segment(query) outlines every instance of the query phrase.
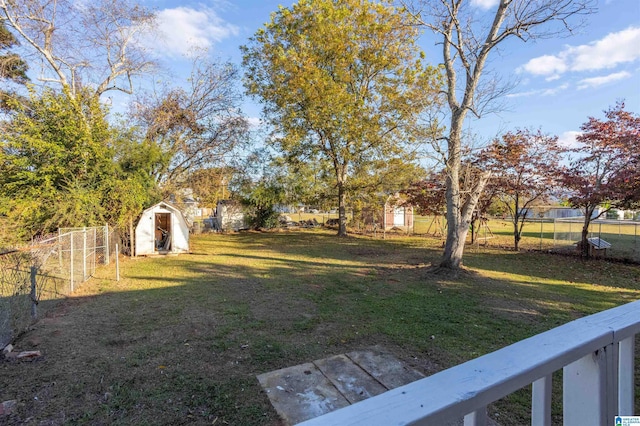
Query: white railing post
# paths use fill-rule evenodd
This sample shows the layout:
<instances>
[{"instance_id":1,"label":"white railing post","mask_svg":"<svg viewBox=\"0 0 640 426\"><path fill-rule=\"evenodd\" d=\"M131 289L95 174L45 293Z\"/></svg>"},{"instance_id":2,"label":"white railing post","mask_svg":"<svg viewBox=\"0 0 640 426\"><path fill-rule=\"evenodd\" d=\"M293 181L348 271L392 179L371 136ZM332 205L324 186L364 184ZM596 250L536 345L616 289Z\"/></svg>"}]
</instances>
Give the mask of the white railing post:
<instances>
[{"instance_id":1,"label":"white railing post","mask_svg":"<svg viewBox=\"0 0 640 426\"><path fill-rule=\"evenodd\" d=\"M532 383L532 425L545 426L551 424L552 375L563 368L563 425L605 425L613 423L614 415L634 415L634 377L635 335L640 334L640 300L633 302L576 320L449 369L346 407L306 421L305 426L341 425L346 426L385 426L389 424L441 424L456 420L465 412L464 425L484 425L487 420L486 405Z\"/></svg>"},{"instance_id":2,"label":"white railing post","mask_svg":"<svg viewBox=\"0 0 640 426\"><path fill-rule=\"evenodd\" d=\"M613 345L608 345L564 367L563 382L563 420L565 425L608 424L615 415L614 409L611 405L613 393L617 391L613 386L614 378L618 370L614 368L613 353Z\"/></svg>"},{"instance_id":3,"label":"white railing post","mask_svg":"<svg viewBox=\"0 0 640 426\"><path fill-rule=\"evenodd\" d=\"M486 406L482 408L477 410L464 416L464 426L486 426L487 414Z\"/></svg>"},{"instance_id":4,"label":"white railing post","mask_svg":"<svg viewBox=\"0 0 640 426\"><path fill-rule=\"evenodd\" d=\"M634 361L635 336L632 336L623 340L619 344L618 382L618 410L617 414L623 416L630 416L634 415Z\"/></svg>"},{"instance_id":5,"label":"white railing post","mask_svg":"<svg viewBox=\"0 0 640 426\"><path fill-rule=\"evenodd\" d=\"M532 415L531 426L551 426L551 412L552 390L552 375L548 375L533 382L532 387Z\"/></svg>"}]
</instances>

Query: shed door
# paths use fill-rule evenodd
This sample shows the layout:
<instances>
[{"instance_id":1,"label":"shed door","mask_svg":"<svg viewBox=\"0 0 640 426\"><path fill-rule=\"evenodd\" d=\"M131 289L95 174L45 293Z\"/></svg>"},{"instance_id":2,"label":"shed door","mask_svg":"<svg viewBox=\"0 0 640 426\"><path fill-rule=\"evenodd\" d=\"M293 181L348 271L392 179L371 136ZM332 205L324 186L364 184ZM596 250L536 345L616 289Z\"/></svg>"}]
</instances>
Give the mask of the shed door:
<instances>
[{"instance_id":1,"label":"shed door","mask_svg":"<svg viewBox=\"0 0 640 426\"><path fill-rule=\"evenodd\" d=\"M170 243L171 245L171 213L155 213L155 251L161 251L170 250L171 248Z\"/></svg>"},{"instance_id":2,"label":"shed door","mask_svg":"<svg viewBox=\"0 0 640 426\"><path fill-rule=\"evenodd\" d=\"M404 208L402 207L395 207L394 210L394 216L393 225L396 226L403 226L405 225L404 216Z\"/></svg>"}]
</instances>

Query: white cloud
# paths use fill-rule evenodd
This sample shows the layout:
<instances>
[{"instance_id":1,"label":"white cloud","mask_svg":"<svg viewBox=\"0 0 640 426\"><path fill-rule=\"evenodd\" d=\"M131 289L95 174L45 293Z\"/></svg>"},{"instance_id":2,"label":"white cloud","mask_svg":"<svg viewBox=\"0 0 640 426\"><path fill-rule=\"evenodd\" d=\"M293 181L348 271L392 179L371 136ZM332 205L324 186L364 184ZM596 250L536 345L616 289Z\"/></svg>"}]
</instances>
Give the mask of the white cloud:
<instances>
[{"instance_id":1,"label":"white cloud","mask_svg":"<svg viewBox=\"0 0 640 426\"><path fill-rule=\"evenodd\" d=\"M499 4L499 0L471 0L471 5L482 9L487 10Z\"/></svg>"},{"instance_id":2,"label":"white cloud","mask_svg":"<svg viewBox=\"0 0 640 426\"><path fill-rule=\"evenodd\" d=\"M548 75L552 78L560 73L564 73L567 69L567 65L563 59L559 57L551 55L546 55L535 58L533 58L522 67L526 71L535 75Z\"/></svg>"},{"instance_id":3,"label":"white cloud","mask_svg":"<svg viewBox=\"0 0 640 426\"><path fill-rule=\"evenodd\" d=\"M621 64L636 61L640 58L640 27L632 27L619 32L609 34L600 40L587 44L575 47L567 45L564 50L556 55L546 55L534 58L523 65L520 69L535 75L547 76L547 80L557 79L559 75L568 71L588 71L609 69Z\"/></svg>"},{"instance_id":4,"label":"white cloud","mask_svg":"<svg viewBox=\"0 0 640 426\"><path fill-rule=\"evenodd\" d=\"M614 73L604 76L583 79L578 82L578 89L582 89L596 87L604 85L609 83L627 78L631 76L630 72L622 71L623 72Z\"/></svg>"},{"instance_id":5,"label":"white cloud","mask_svg":"<svg viewBox=\"0 0 640 426\"><path fill-rule=\"evenodd\" d=\"M532 96L551 96L556 94L567 89L570 86L567 84L563 84L553 88L530 90L530 91L507 94L506 97L511 98L525 97Z\"/></svg>"},{"instance_id":6,"label":"white cloud","mask_svg":"<svg viewBox=\"0 0 640 426\"><path fill-rule=\"evenodd\" d=\"M238 28L219 17L213 9L204 7L196 10L188 7L179 7L171 9L165 9L158 12L158 29L162 35L161 40L155 44L162 44L161 53L168 56L177 56L187 54L194 49L210 49L214 44L239 33Z\"/></svg>"},{"instance_id":7,"label":"white cloud","mask_svg":"<svg viewBox=\"0 0 640 426\"><path fill-rule=\"evenodd\" d=\"M583 133L579 131L566 131L560 135L558 139L558 143L561 147L568 148L575 148L579 146L579 144L577 141L577 137Z\"/></svg>"},{"instance_id":8,"label":"white cloud","mask_svg":"<svg viewBox=\"0 0 640 426\"><path fill-rule=\"evenodd\" d=\"M588 45L584 45L570 49L570 55L573 59L571 68L576 71L605 69L612 68L621 63L631 62L640 58L640 27L636 28L633 27L617 33L611 33L604 38Z\"/></svg>"},{"instance_id":9,"label":"white cloud","mask_svg":"<svg viewBox=\"0 0 640 426\"><path fill-rule=\"evenodd\" d=\"M257 117L248 117L247 120L248 123L251 128L259 128L262 126L263 122L261 118Z\"/></svg>"}]
</instances>

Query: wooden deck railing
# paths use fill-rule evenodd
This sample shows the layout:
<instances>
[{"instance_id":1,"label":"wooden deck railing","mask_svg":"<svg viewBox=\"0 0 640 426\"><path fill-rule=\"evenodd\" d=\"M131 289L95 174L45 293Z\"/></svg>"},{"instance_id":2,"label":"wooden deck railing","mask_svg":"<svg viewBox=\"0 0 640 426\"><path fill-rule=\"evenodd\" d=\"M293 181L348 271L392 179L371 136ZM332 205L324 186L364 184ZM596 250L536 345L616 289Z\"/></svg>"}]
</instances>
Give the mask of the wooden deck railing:
<instances>
[{"instance_id":1,"label":"wooden deck railing","mask_svg":"<svg viewBox=\"0 0 640 426\"><path fill-rule=\"evenodd\" d=\"M551 377L555 371L563 369L563 420L565 425L603 425L614 424L614 416L634 415L634 336L640 332L640 300L576 320L428 377L338 410L304 422L303 426L342 425L441 425L464 416L464 426L485 425L487 405L519 389L532 384L532 425L551 425Z\"/></svg>"}]
</instances>

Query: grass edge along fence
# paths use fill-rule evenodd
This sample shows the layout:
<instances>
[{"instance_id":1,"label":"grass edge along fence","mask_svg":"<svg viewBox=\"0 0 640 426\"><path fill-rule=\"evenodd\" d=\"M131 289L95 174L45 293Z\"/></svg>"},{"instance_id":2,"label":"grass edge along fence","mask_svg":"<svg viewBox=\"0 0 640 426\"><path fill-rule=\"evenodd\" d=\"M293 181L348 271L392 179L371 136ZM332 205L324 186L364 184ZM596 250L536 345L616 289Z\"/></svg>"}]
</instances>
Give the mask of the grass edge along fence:
<instances>
[{"instance_id":1,"label":"grass edge along fence","mask_svg":"<svg viewBox=\"0 0 640 426\"><path fill-rule=\"evenodd\" d=\"M29 246L19 248L0 254L0 349L12 341L39 317L38 305L41 301L59 299L70 294L81 284L89 279L94 273L98 265L109 263L115 252L116 232L106 224L100 227L70 228L59 228L58 235L32 242Z\"/></svg>"}]
</instances>

